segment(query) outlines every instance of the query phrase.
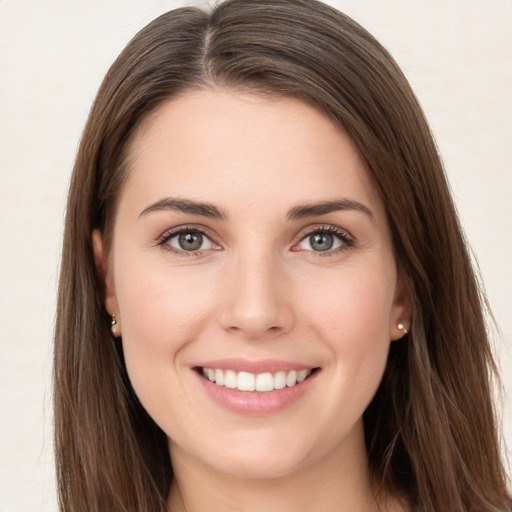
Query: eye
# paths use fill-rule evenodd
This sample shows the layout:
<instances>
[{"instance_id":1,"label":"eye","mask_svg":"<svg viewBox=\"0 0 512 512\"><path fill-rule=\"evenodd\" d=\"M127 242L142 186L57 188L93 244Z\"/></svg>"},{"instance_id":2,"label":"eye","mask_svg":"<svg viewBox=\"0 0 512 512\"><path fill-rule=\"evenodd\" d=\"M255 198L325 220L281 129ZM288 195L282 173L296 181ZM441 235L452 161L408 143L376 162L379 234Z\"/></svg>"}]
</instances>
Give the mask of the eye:
<instances>
[{"instance_id":1,"label":"eye","mask_svg":"<svg viewBox=\"0 0 512 512\"><path fill-rule=\"evenodd\" d=\"M175 231L164 236L160 243L162 246L166 246L178 252L183 252L183 251L191 253L218 248L204 233L197 229L186 228L178 231Z\"/></svg>"},{"instance_id":2,"label":"eye","mask_svg":"<svg viewBox=\"0 0 512 512\"><path fill-rule=\"evenodd\" d=\"M300 250L318 252L336 252L336 250L353 245L353 241L346 232L331 226L309 232L296 246L296 250Z\"/></svg>"}]
</instances>

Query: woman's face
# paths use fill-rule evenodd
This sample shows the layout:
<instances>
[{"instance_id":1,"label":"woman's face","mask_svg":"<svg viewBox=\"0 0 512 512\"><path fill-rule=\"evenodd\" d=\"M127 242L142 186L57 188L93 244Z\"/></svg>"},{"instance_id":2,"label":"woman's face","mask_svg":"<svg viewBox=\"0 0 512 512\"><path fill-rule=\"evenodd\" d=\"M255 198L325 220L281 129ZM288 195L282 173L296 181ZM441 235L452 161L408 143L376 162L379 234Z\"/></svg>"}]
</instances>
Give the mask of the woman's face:
<instances>
[{"instance_id":1,"label":"woman's face","mask_svg":"<svg viewBox=\"0 0 512 512\"><path fill-rule=\"evenodd\" d=\"M189 92L160 106L139 128L130 149L128 177L120 197L108 262L104 264L99 233L94 235L97 264L105 272L107 310L117 314L128 373L135 391L146 410L169 437L172 460L188 460L224 473L249 476L279 476L333 458L363 457L362 415L381 381L390 342L402 335L396 324L406 321L408 296L398 275L384 208L349 138L331 121L312 107L293 99L272 99L217 90Z\"/></svg>"}]
</instances>

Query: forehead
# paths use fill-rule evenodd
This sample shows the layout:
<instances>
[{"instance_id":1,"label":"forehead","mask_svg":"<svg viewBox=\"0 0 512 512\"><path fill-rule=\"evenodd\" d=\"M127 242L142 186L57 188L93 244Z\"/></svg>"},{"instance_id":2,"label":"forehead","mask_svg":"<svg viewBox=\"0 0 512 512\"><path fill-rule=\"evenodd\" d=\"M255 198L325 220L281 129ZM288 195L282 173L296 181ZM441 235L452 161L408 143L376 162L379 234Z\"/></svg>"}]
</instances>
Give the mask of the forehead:
<instances>
[{"instance_id":1,"label":"forehead","mask_svg":"<svg viewBox=\"0 0 512 512\"><path fill-rule=\"evenodd\" d=\"M337 199L342 196L369 203L379 210L383 208L353 143L337 124L316 109L297 99L244 94L221 90L189 92L164 103L140 124L134 136L129 153L129 174L121 201L128 196L130 203L150 202L166 195L217 202L222 206L236 203L249 204L256 202L286 206Z\"/></svg>"}]
</instances>

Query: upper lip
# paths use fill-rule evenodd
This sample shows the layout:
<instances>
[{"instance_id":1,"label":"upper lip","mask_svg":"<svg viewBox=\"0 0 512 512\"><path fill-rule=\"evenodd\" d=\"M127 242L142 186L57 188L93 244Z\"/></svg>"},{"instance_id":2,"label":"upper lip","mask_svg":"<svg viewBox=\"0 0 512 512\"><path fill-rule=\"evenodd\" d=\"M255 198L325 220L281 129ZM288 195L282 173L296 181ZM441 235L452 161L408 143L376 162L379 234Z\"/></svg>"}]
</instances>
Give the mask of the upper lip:
<instances>
[{"instance_id":1,"label":"upper lip","mask_svg":"<svg viewBox=\"0 0 512 512\"><path fill-rule=\"evenodd\" d=\"M195 365L196 368L201 367L225 370L232 370L236 372L240 372L243 371L255 374L266 373L274 373L279 371L308 370L315 368L315 366L311 365L288 361L274 359L256 360L249 360L237 358L232 358L228 359L219 359L201 362Z\"/></svg>"}]
</instances>

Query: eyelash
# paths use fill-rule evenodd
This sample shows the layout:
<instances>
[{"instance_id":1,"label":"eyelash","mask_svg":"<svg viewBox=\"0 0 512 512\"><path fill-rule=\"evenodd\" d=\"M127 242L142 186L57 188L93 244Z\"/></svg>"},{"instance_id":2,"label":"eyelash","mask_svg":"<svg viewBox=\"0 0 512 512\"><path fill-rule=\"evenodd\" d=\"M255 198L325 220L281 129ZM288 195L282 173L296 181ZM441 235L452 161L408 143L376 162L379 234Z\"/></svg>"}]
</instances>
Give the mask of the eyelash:
<instances>
[{"instance_id":1,"label":"eyelash","mask_svg":"<svg viewBox=\"0 0 512 512\"><path fill-rule=\"evenodd\" d=\"M298 252L301 250L296 247L310 236L317 234L329 234L335 236L341 242L341 246L332 250L320 251L307 250L303 252L313 253L315 256L324 257L331 257L355 245L355 242L352 236L346 231L332 225L315 225L317 226L308 227L299 234L299 242L295 244L292 249Z\"/></svg>"},{"instance_id":2,"label":"eyelash","mask_svg":"<svg viewBox=\"0 0 512 512\"><path fill-rule=\"evenodd\" d=\"M163 248L180 256L186 257L195 256L202 256L205 250L188 251L175 248L171 246L168 242L181 234L190 233L194 233L199 234L211 241L212 244L219 245L212 241L212 236L203 228L199 226L182 226L165 232L158 240L156 244Z\"/></svg>"},{"instance_id":3,"label":"eyelash","mask_svg":"<svg viewBox=\"0 0 512 512\"><path fill-rule=\"evenodd\" d=\"M293 245L292 251L298 252L302 251L296 247L310 236L317 234L327 234L334 235L341 242L341 246L332 250L321 251L307 250L303 251L315 254L315 256L326 257L332 256L355 245L354 239L344 230L331 225L316 225L318 226L309 227L303 230L299 235L299 241ZM205 229L199 226L183 226L167 231L158 239L157 244L165 249L183 257L200 256L208 249L204 250L188 251L175 248L168 244L171 239L185 233L197 233L205 237L213 244L219 246L212 239L212 238Z\"/></svg>"}]
</instances>

